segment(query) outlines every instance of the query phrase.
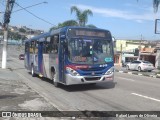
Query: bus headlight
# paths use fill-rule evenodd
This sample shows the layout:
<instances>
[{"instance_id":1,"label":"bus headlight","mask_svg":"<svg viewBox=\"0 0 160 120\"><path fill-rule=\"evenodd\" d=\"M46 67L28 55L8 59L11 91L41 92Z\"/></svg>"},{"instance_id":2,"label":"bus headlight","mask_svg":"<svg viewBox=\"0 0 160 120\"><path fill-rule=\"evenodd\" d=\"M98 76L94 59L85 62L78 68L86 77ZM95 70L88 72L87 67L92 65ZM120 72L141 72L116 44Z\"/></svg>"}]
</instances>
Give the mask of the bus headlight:
<instances>
[{"instance_id":1,"label":"bus headlight","mask_svg":"<svg viewBox=\"0 0 160 120\"><path fill-rule=\"evenodd\" d=\"M73 68L67 67L66 66L66 71L73 76L79 76L79 73L72 69Z\"/></svg>"},{"instance_id":2,"label":"bus headlight","mask_svg":"<svg viewBox=\"0 0 160 120\"><path fill-rule=\"evenodd\" d=\"M114 67L112 67L104 74L107 75L112 74L114 71Z\"/></svg>"}]
</instances>

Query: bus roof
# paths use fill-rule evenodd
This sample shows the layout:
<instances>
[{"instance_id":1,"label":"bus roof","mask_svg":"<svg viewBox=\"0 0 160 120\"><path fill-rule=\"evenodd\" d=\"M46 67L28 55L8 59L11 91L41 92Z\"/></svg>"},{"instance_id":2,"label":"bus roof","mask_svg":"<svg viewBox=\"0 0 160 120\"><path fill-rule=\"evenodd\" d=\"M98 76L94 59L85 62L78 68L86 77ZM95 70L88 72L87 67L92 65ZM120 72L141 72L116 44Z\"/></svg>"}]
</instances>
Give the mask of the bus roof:
<instances>
[{"instance_id":1,"label":"bus roof","mask_svg":"<svg viewBox=\"0 0 160 120\"><path fill-rule=\"evenodd\" d=\"M25 41L25 42L29 42L32 41L37 40L42 37L46 37L50 35L50 32L47 32L39 35L26 40Z\"/></svg>"},{"instance_id":2,"label":"bus roof","mask_svg":"<svg viewBox=\"0 0 160 120\"><path fill-rule=\"evenodd\" d=\"M50 31L39 35L26 40L24 41L27 42L38 40L43 37L46 37L51 36L57 34L59 34L61 32L65 32L69 29L75 28L79 28L91 30L98 30L102 31L111 32L109 30L97 28L84 27L80 26L65 26L67 27L57 28L59 29L54 29Z\"/></svg>"},{"instance_id":3,"label":"bus roof","mask_svg":"<svg viewBox=\"0 0 160 120\"><path fill-rule=\"evenodd\" d=\"M74 28L79 28L91 30L91 29L94 30L98 30L105 31L109 32L109 30L98 28L93 28L80 26L66 26L64 27L52 30L51 31L51 35L56 34L58 34L60 32L66 31L66 30Z\"/></svg>"}]
</instances>

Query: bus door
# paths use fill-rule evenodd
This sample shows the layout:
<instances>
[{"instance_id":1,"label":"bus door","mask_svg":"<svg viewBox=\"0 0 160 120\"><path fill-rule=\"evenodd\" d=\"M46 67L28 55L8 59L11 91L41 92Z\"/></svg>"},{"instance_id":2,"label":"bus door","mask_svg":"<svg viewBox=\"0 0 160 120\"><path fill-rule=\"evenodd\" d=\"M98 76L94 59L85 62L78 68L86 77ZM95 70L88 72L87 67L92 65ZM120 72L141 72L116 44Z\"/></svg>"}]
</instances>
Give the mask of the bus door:
<instances>
[{"instance_id":1,"label":"bus door","mask_svg":"<svg viewBox=\"0 0 160 120\"><path fill-rule=\"evenodd\" d=\"M38 63L38 72L42 74L43 72L43 42L39 42L38 47L38 57L37 55Z\"/></svg>"},{"instance_id":2,"label":"bus door","mask_svg":"<svg viewBox=\"0 0 160 120\"><path fill-rule=\"evenodd\" d=\"M29 43L27 41L25 44L25 66L28 70L29 69L30 61L30 49L29 51L30 47L29 49Z\"/></svg>"},{"instance_id":3,"label":"bus door","mask_svg":"<svg viewBox=\"0 0 160 120\"><path fill-rule=\"evenodd\" d=\"M59 81L63 83L66 83L65 78L65 50L66 44L65 46L64 38L60 38L59 51L59 56L58 54L59 58Z\"/></svg>"}]
</instances>

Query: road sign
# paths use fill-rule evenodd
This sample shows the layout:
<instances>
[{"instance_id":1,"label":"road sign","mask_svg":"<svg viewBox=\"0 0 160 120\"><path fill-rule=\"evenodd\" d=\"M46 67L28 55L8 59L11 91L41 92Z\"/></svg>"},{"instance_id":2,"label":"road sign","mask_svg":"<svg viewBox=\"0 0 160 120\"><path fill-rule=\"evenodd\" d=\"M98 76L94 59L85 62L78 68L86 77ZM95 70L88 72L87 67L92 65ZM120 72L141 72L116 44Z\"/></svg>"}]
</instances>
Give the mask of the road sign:
<instances>
[{"instance_id":1,"label":"road sign","mask_svg":"<svg viewBox=\"0 0 160 120\"><path fill-rule=\"evenodd\" d=\"M155 34L160 34L160 19L155 19Z\"/></svg>"}]
</instances>

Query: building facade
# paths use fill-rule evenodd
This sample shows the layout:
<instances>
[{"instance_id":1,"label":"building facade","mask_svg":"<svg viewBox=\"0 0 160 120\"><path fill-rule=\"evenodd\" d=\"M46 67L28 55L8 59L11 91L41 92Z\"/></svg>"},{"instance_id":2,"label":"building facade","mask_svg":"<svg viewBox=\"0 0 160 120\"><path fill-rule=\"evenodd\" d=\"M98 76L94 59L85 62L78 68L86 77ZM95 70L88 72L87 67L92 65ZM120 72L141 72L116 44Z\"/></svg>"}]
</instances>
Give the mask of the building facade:
<instances>
[{"instance_id":1,"label":"building facade","mask_svg":"<svg viewBox=\"0 0 160 120\"><path fill-rule=\"evenodd\" d=\"M137 59L146 60L147 60L153 63L154 64L156 63L155 60L156 55L154 54L147 57L146 53L149 52L153 51L152 46L153 46L149 41L143 40L116 40L115 45L115 50L114 48L115 53L114 58L115 65L120 65L121 67L123 62L127 62L132 61Z\"/></svg>"}]
</instances>

